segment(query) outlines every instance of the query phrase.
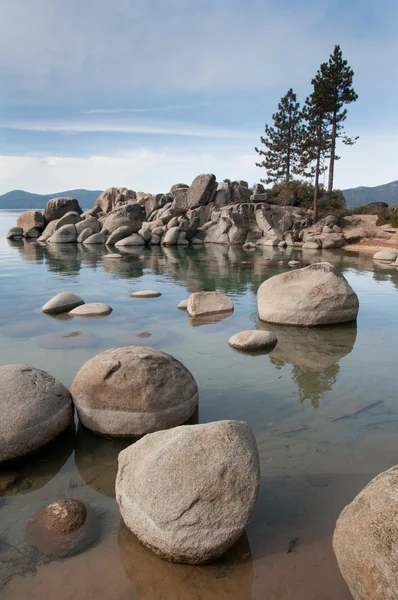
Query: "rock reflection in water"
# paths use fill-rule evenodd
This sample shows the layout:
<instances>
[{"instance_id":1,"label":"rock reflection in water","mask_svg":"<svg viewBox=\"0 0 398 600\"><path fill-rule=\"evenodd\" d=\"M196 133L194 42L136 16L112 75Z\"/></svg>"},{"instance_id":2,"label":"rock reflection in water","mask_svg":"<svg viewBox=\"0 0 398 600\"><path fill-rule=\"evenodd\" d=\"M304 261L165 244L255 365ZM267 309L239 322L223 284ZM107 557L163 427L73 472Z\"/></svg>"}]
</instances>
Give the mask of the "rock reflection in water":
<instances>
[{"instance_id":1,"label":"rock reflection in water","mask_svg":"<svg viewBox=\"0 0 398 600\"><path fill-rule=\"evenodd\" d=\"M233 315L233 311L225 311L225 312L208 315L199 316L193 317L188 317L190 322L191 326L195 327L199 327L205 325L214 324L229 318Z\"/></svg>"},{"instance_id":2,"label":"rock reflection in water","mask_svg":"<svg viewBox=\"0 0 398 600\"><path fill-rule=\"evenodd\" d=\"M94 435L79 423L77 431L75 451L75 464L82 478L87 485L104 495L113 498L115 497L115 483L118 466L118 456L120 452L133 443L132 439L110 439Z\"/></svg>"},{"instance_id":3,"label":"rock reflection in water","mask_svg":"<svg viewBox=\"0 0 398 600\"><path fill-rule=\"evenodd\" d=\"M170 563L159 558L149 550L145 548L129 530L122 524L119 530L118 539L120 556L126 573L134 585L139 600L248 600L252 598L253 570L249 541L245 533L237 542L220 560L213 564L201 566L194 566Z\"/></svg>"},{"instance_id":4,"label":"rock reflection in water","mask_svg":"<svg viewBox=\"0 0 398 600\"><path fill-rule=\"evenodd\" d=\"M10 463L6 466L2 466L0 470L0 495L11 496L28 493L39 489L51 481L61 469L71 455L74 448L76 434L75 429L75 425L73 424L52 442L36 452L29 457ZM2 483L12 476L14 476L12 484L1 491Z\"/></svg>"},{"instance_id":5,"label":"rock reflection in water","mask_svg":"<svg viewBox=\"0 0 398 600\"><path fill-rule=\"evenodd\" d=\"M271 361L277 368L289 364L293 365L292 377L297 386L301 403L309 398L315 408L319 406L319 402L326 393L332 389L340 369L339 362L342 358L352 352L356 339L357 329L356 324L349 324L340 326L308 328L272 325L258 320L255 328L274 332L278 339L278 344L270 354Z\"/></svg>"}]
</instances>

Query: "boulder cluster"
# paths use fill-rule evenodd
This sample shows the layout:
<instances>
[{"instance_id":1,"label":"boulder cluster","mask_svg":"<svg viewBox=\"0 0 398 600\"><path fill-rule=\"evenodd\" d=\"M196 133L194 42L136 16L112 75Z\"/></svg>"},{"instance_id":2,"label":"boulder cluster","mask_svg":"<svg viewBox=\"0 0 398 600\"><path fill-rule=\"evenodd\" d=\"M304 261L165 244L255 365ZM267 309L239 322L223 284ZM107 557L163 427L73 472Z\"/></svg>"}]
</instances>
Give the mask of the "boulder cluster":
<instances>
[{"instance_id":1,"label":"boulder cluster","mask_svg":"<svg viewBox=\"0 0 398 600\"><path fill-rule=\"evenodd\" d=\"M247 181L228 181L217 182L214 174L202 174L195 178L190 186L180 183L173 185L168 193L148 194L123 188L109 188L100 195L93 208L83 212L76 200L71 198L54 198L48 202L43 212L36 210L27 211L18 217L17 226L10 229L7 236L10 240L23 237L45 243L62 243L105 244L110 247L157 245L200 245L206 243L233 244L246 245L247 249L260 245L272 246L301 245L300 232L311 223L311 210L304 217L296 208L272 205L270 195L260 183L249 188Z\"/></svg>"}]
</instances>

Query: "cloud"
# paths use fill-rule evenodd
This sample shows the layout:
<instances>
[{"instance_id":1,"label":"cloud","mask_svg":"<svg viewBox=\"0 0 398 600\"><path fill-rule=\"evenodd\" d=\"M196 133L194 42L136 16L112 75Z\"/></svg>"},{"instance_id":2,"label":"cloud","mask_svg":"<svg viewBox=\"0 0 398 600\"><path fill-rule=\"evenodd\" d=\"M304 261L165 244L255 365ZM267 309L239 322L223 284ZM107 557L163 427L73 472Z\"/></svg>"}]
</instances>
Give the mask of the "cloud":
<instances>
[{"instance_id":1,"label":"cloud","mask_svg":"<svg viewBox=\"0 0 398 600\"><path fill-rule=\"evenodd\" d=\"M159 106L143 108L124 108L108 109L104 108L94 109L83 111L83 113L88 115L93 114L117 114L140 113L165 112L172 111L183 110L201 107L202 106L209 106L209 102L199 102L201 103L185 104L180 104L165 106Z\"/></svg>"},{"instance_id":2,"label":"cloud","mask_svg":"<svg viewBox=\"0 0 398 600\"><path fill-rule=\"evenodd\" d=\"M132 134L137 133L141 134L156 135L187 136L214 138L254 139L257 136L252 132L248 132L230 129L225 129L192 123L174 122L159 122L151 121L152 124L138 123L131 123L87 121L67 121L57 122L35 121L24 120L22 121L6 121L0 122L0 128L22 131L43 132L74 133L92 133L96 132L109 133Z\"/></svg>"}]
</instances>

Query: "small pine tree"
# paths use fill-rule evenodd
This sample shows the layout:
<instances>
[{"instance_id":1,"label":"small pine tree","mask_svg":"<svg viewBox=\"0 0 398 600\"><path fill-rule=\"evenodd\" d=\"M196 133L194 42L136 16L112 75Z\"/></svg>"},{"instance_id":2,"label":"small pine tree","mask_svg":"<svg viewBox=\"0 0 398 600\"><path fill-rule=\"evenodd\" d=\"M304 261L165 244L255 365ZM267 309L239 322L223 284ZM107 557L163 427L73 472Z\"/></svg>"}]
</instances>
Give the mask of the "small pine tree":
<instances>
[{"instance_id":1,"label":"small pine tree","mask_svg":"<svg viewBox=\"0 0 398 600\"><path fill-rule=\"evenodd\" d=\"M333 54L330 55L329 61L322 64L320 68L320 75L323 81L323 89L325 108L331 132L330 143L330 156L328 186L328 193L331 193L333 189L334 169L335 161L339 159L336 153L336 141L339 136L346 145L353 145L359 137L349 137L344 134L344 122L347 116L347 109L344 108L345 105L356 101L358 97L353 87L353 79L354 73L347 61L343 59L342 52L340 46L336 44Z\"/></svg>"},{"instance_id":2,"label":"small pine tree","mask_svg":"<svg viewBox=\"0 0 398 600\"><path fill-rule=\"evenodd\" d=\"M278 105L278 111L272 117L274 123L273 127L266 125L265 130L266 137L261 136L261 143L265 146L266 150L255 148L255 151L264 158L261 163L256 163L256 166L265 168L267 171L267 178L260 180L264 183L275 183L284 181L288 185L293 173L298 174L300 167L299 144L302 134L302 119L299 105L296 95L291 88L281 100Z\"/></svg>"}]
</instances>

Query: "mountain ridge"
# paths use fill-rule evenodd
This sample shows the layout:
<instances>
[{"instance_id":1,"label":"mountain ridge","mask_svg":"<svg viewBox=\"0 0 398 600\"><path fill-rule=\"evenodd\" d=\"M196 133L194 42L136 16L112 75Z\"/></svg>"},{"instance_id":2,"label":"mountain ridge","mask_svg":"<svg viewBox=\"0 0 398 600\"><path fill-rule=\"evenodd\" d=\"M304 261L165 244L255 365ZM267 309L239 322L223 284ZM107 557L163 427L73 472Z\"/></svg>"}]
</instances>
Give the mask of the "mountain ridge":
<instances>
[{"instance_id":1,"label":"mountain ridge","mask_svg":"<svg viewBox=\"0 0 398 600\"><path fill-rule=\"evenodd\" d=\"M353 209L371 202L385 202L389 205L398 202L398 180L372 187L363 186L342 190L341 190L346 200L346 204L348 208Z\"/></svg>"},{"instance_id":2,"label":"mountain ridge","mask_svg":"<svg viewBox=\"0 0 398 600\"><path fill-rule=\"evenodd\" d=\"M49 194L38 194L29 192L22 190L13 190L2 195L0 195L0 209L43 209L48 201L53 198L66 197L71 197L77 199L80 205L83 209L91 208L96 200L102 192L102 190L75 189Z\"/></svg>"}]
</instances>

